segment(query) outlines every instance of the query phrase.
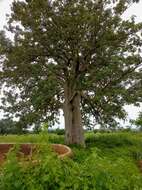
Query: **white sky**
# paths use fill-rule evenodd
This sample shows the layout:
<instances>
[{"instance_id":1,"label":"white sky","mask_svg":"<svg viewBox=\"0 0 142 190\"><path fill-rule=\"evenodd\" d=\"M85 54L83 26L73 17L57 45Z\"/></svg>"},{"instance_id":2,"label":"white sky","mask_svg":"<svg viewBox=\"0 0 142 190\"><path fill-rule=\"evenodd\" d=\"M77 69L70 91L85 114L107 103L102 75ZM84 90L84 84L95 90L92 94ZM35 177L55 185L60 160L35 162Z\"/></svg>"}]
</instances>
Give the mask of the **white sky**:
<instances>
[{"instance_id":1,"label":"white sky","mask_svg":"<svg viewBox=\"0 0 142 190\"><path fill-rule=\"evenodd\" d=\"M124 19L128 19L129 18L133 15L136 15L136 21L138 22L142 22L142 0L139 0L141 1L137 4L134 4L128 9L124 15ZM2 30L4 25L6 24L6 14L9 14L10 12L10 4L11 4L13 0L0 0L0 30ZM142 110L142 106L141 108L137 108L133 106L125 106L126 109L128 113L128 118L134 119L134 117L135 119L138 113L140 109L141 110ZM61 124L62 122L61 126L63 126L63 118L61 118ZM0 113L0 117L2 114L3 113Z\"/></svg>"}]
</instances>

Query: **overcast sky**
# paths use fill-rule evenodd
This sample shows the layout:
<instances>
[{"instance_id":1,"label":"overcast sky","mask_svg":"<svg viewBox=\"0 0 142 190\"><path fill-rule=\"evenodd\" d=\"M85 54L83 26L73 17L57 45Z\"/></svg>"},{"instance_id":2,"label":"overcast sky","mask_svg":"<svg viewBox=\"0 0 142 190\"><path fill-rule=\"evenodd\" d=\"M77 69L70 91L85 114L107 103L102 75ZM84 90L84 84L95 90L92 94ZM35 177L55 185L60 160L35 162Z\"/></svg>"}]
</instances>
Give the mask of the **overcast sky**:
<instances>
[{"instance_id":1,"label":"overcast sky","mask_svg":"<svg viewBox=\"0 0 142 190\"><path fill-rule=\"evenodd\" d=\"M133 4L125 13L123 17L125 18L123 19L128 19L133 15L137 16L136 17L136 21L138 22L142 22L142 0L139 0L141 1L137 4ZM0 0L0 30L2 30L4 25L6 24L6 14L9 14L10 12L10 6L13 0ZM126 106L126 110L128 111L128 118L132 118L132 119L136 118L137 115L139 110L142 110L142 108L139 108L139 109L133 106ZM62 121L62 126L63 124L63 119L61 119ZM2 115L1 113L0 116Z\"/></svg>"}]
</instances>

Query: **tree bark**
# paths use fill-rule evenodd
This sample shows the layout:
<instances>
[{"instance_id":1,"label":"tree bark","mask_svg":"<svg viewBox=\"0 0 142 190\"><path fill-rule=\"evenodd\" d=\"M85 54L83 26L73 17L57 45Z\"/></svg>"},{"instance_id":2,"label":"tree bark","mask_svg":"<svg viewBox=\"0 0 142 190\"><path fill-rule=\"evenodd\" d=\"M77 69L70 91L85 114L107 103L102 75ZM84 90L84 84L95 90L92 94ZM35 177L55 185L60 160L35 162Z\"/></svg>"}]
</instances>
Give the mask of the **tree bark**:
<instances>
[{"instance_id":1,"label":"tree bark","mask_svg":"<svg viewBox=\"0 0 142 190\"><path fill-rule=\"evenodd\" d=\"M64 106L64 111L65 129L65 140L66 144L77 144L83 146L85 145L84 138L82 122L80 106L80 97L79 93L76 92L76 93L71 90L67 85L64 90L65 99ZM72 94L74 96L71 98Z\"/></svg>"}]
</instances>

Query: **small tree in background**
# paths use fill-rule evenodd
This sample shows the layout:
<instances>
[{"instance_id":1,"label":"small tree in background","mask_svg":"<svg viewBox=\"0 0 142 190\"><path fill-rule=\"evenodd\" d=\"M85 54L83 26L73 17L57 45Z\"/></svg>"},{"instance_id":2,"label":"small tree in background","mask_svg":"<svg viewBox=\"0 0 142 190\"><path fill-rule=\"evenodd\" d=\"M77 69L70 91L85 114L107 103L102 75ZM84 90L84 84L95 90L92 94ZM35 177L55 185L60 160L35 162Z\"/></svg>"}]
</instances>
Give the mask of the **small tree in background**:
<instances>
[{"instance_id":1,"label":"small tree in background","mask_svg":"<svg viewBox=\"0 0 142 190\"><path fill-rule=\"evenodd\" d=\"M15 39L12 41L5 36L4 32L1 32L0 39L0 46L1 66L0 77L2 85L5 81L6 87L4 91L3 108L5 112L8 112L14 116L19 117L22 121L30 124L41 121L48 121L50 126L56 120L60 109L64 111L65 125L65 139L67 144L71 144L75 143L84 145L83 124L90 125L92 118L103 126L116 126L116 118L123 119L127 116L123 106L129 104L140 102L142 95L140 90L142 87L142 73L140 69L142 58L140 55L142 43L141 34L142 24L136 24L133 16L130 20L123 20L122 16L131 4L138 1L126 0L53 0L27 0L23 1L14 1L12 5L12 12L9 18L7 30L13 33Z\"/></svg>"},{"instance_id":2,"label":"small tree in background","mask_svg":"<svg viewBox=\"0 0 142 190\"><path fill-rule=\"evenodd\" d=\"M135 120L131 120L132 125L133 125L137 126L140 131L142 131L142 112L140 112L138 118Z\"/></svg>"},{"instance_id":3,"label":"small tree in background","mask_svg":"<svg viewBox=\"0 0 142 190\"><path fill-rule=\"evenodd\" d=\"M17 122L16 122L11 119L7 119L9 118L5 119L1 119L0 122L0 134L4 135L9 134L21 134L26 132L21 126L17 125Z\"/></svg>"}]
</instances>

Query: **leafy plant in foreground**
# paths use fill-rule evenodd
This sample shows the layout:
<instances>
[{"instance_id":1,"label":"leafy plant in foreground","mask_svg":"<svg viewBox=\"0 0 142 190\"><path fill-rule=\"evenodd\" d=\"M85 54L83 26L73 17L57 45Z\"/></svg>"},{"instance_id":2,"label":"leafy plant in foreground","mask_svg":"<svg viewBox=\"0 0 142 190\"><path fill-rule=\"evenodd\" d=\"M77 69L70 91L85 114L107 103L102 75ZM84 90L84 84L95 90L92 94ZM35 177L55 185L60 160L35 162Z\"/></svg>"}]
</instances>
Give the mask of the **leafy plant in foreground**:
<instances>
[{"instance_id":1,"label":"leafy plant in foreground","mask_svg":"<svg viewBox=\"0 0 142 190\"><path fill-rule=\"evenodd\" d=\"M141 90L142 86L142 74L141 65L142 59L141 54L142 40L141 36L142 24L135 21L135 17L132 17L128 20L124 20L122 16L125 12L134 2L139 2L136 0L75 0L34 0L27 0L23 1L13 1L11 8L12 12L8 20L7 30L13 33L14 37L13 41L6 37L4 30L0 32L0 61L1 65L0 76L0 86L7 85L4 89L4 96L2 100L2 109L11 116L20 118L21 125L43 122L48 120L50 127L58 120L60 110L64 111L65 123L65 139L67 144L79 144L84 145L83 125L91 125L92 116L94 121L104 127L115 127L117 123L116 118L121 119L126 119L126 113L123 106L126 104L135 104L142 101L142 94Z\"/></svg>"},{"instance_id":2,"label":"leafy plant in foreground","mask_svg":"<svg viewBox=\"0 0 142 190\"><path fill-rule=\"evenodd\" d=\"M124 160L126 159L119 158L114 161L111 160L106 157L100 156L98 154L98 150L96 149L92 150L92 154L82 162L78 162L73 160L67 159L60 160L52 151L45 146L39 146L40 150L34 158L35 158L41 162L26 164L17 162L16 155L14 152L11 152L6 163L1 171L0 180L0 189L7 190L46 190L50 189L55 190L114 190L141 190L142 186L141 181L142 181L142 177L137 168L130 159Z\"/></svg>"}]
</instances>

